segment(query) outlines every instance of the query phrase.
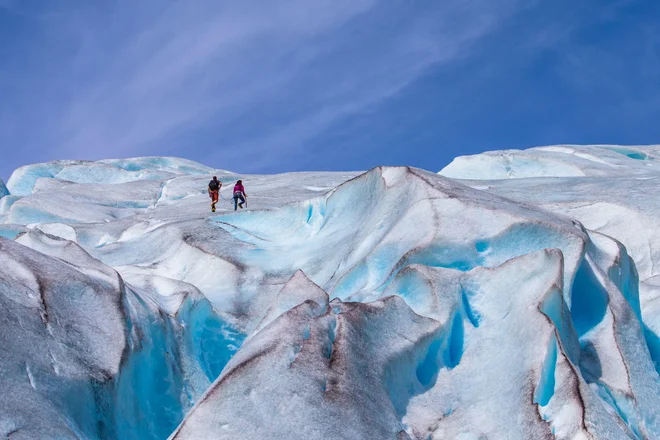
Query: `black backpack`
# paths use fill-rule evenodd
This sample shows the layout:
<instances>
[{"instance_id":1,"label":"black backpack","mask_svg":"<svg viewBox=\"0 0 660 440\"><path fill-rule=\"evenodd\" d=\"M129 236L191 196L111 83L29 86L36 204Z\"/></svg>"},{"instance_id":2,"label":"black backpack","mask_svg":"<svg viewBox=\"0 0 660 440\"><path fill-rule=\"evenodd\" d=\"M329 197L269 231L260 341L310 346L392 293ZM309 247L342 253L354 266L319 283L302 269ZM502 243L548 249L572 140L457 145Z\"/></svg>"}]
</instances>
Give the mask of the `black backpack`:
<instances>
[{"instance_id":1,"label":"black backpack","mask_svg":"<svg viewBox=\"0 0 660 440\"><path fill-rule=\"evenodd\" d=\"M209 184L209 189L213 191L214 191L218 190L219 186L219 181L215 180L211 180Z\"/></svg>"}]
</instances>

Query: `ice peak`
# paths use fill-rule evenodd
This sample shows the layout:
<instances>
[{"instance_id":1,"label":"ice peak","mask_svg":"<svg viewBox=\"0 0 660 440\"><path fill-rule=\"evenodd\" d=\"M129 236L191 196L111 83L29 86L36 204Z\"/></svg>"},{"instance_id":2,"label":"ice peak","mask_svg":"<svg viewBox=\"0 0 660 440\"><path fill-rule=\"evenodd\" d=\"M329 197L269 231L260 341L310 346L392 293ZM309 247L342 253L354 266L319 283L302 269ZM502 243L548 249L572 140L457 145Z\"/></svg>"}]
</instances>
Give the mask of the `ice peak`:
<instances>
[{"instance_id":1,"label":"ice peak","mask_svg":"<svg viewBox=\"0 0 660 440\"><path fill-rule=\"evenodd\" d=\"M329 299L328 295L325 291L306 276L303 270L298 269L284 285L275 297L261 321L258 325L254 332L257 333L283 313L293 308L298 305L308 301L315 303L320 308L318 313L322 313L328 306Z\"/></svg>"}]
</instances>

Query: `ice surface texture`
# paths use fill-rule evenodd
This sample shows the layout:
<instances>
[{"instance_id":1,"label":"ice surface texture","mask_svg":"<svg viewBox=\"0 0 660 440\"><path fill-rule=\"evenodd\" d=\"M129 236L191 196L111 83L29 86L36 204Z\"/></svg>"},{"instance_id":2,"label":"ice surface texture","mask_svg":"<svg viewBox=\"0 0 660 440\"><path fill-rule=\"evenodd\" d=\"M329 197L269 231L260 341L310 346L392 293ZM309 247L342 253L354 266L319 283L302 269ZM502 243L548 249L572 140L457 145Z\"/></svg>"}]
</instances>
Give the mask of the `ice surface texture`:
<instances>
[{"instance_id":1,"label":"ice surface texture","mask_svg":"<svg viewBox=\"0 0 660 440\"><path fill-rule=\"evenodd\" d=\"M660 340L656 335L660 334L660 230L657 226L660 220L660 200L656 195L660 178L660 147L576 146L556 146L528 149L491 152L475 156L456 158L441 174L459 178L480 180L462 180L463 183L482 190L578 220L588 229L614 238L624 245L634 264L624 269L617 277L636 271L640 284L631 286L639 295L646 335L656 366L660 371ZM579 171L580 177L565 178L561 173L552 173L539 164L548 162L567 166ZM502 179L503 171L507 166L508 178Z\"/></svg>"},{"instance_id":2,"label":"ice surface texture","mask_svg":"<svg viewBox=\"0 0 660 440\"><path fill-rule=\"evenodd\" d=\"M623 245L639 235L613 223L586 227L552 198L562 194L537 191L523 200L524 191L558 181L578 207L587 196L613 204L618 193L609 176L652 184L653 151L570 148L570 156L597 165L547 164L549 155L567 156L568 147L543 150L540 166L527 157L523 167L565 177L479 182L457 181L413 168L377 168L365 173L298 173L269 176L241 176L173 158L39 164L17 170L8 183L13 199L0 213L0 284L2 349L0 382L13 396L0 403L0 435L14 439L60 438L109 439L526 439L639 439L660 437L660 379L657 372L660 350L654 303L641 294L639 277L651 287L658 249L652 240L645 260ZM233 181L242 177L249 195L249 210L235 213L227 200L212 215L205 185L214 173L225 183L220 195L228 199ZM624 210L642 215L632 200Z\"/></svg>"}]
</instances>

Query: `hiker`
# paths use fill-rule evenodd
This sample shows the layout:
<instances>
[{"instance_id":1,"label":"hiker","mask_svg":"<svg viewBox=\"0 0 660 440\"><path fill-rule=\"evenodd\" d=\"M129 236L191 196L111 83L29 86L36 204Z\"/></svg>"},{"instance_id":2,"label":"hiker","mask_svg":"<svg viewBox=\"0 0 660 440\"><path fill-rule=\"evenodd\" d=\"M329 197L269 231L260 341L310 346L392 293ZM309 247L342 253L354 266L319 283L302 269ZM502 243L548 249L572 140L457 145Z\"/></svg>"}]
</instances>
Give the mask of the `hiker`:
<instances>
[{"instance_id":1,"label":"hiker","mask_svg":"<svg viewBox=\"0 0 660 440\"><path fill-rule=\"evenodd\" d=\"M244 187L242 184L242 180L238 180L233 190L233 195L235 207L235 211L237 210L237 206L242 209L245 202L246 204L247 193L246 195ZM241 203L238 203L239 198L241 201Z\"/></svg>"},{"instance_id":2,"label":"hiker","mask_svg":"<svg viewBox=\"0 0 660 440\"><path fill-rule=\"evenodd\" d=\"M216 208L215 206L218 201L219 191L222 186L222 182L217 179L217 176L213 176L213 179L209 183L208 187L208 191L209 195L212 200L211 206L212 212L215 212Z\"/></svg>"}]
</instances>

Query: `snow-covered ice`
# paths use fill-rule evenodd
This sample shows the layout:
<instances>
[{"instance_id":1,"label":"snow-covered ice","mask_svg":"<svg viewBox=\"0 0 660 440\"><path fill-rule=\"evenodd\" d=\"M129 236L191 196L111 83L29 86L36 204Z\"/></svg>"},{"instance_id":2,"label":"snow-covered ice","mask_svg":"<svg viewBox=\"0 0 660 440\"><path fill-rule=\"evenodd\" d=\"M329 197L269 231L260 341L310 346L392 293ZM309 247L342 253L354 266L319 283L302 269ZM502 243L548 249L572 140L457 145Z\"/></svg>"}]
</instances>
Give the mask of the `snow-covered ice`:
<instances>
[{"instance_id":1,"label":"snow-covered ice","mask_svg":"<svg viewBox=\"0 0 660 440\"><path fill-rule=\"evenodd\" d=\"M0 335L0 383L7 397L0 404L0 435L13 439L491 439L660 439L660 254L660 238L655 232L660 206L653 200L660 148L560 146L458 158L441 175L408 167L376 168L365 173L292 173L276 175L241 175L174 158L142 158L93 162L61 161L19 168L8 181L8 194L0 199ZM234 181L242 178L248 194L248 208L235 213L229 200ZM213 174L224 182L217 212L211 214L206 185Z\"/></svg>"}]
</instances>

